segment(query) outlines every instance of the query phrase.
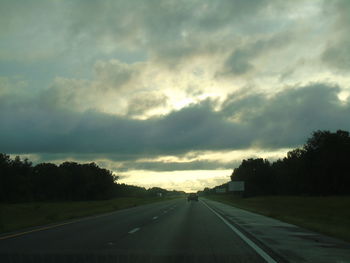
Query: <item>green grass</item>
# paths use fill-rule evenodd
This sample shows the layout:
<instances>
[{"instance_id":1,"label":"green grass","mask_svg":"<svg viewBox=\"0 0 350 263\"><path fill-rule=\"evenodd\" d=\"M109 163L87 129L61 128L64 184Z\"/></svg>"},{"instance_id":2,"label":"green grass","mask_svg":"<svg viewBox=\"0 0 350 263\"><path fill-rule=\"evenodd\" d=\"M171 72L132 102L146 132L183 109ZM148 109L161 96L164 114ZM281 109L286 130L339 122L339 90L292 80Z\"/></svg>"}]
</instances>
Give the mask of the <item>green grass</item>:
<instances>
[{"instance_id":1,"label":"green grass","mask_svg":"<svg viewBox=\"0 0 350 263\"><path fill-rule=\"evenodd\" d=\"M7 204L0 204L0 232L7 232L24 228L48 224L62 221L77 218L98 214L105 213L127 208L174 198L174 197L158 198L160 197L148 198L117 198L109 200L97 201L62 202L37 202L29 203Z\"/></svg>"},{"instance_id":2,"label":"green grass","mask_svg":"<svg viewBox=\"0 0 350 263\"><path fill-rule=\"evenodd\" d=\"M272 196L262 197L242 198L229 195L212 195L207 198L229 204L233 206L271 217L328 235L350 241L350 196L316 197L282 196Z\"/></svg>"}]
</instances>

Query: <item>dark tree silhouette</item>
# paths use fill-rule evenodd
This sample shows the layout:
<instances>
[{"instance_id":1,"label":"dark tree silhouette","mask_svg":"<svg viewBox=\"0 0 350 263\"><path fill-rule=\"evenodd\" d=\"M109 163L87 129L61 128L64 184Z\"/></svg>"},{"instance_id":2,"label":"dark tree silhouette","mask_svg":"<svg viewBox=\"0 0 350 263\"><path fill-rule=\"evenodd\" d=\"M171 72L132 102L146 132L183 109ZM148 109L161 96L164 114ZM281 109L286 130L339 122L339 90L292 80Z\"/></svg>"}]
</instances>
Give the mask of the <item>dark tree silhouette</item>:
<instances>
[{"instance_id":1,"label":"dark tree silhouette","mask_svg":"<svg viewBox=\"0 0 350 263\"><path fill-rule=\"evenodd\" d=\"M80 164L72 162L66 162L58 166L50 163L41 163L33 167L31 163L26 159L22 160L17 156L13 161L7 154L0 154L0 201L5 202L41 201L48 200L96 200L109 198L113 196L114 187L117 177L107 170L99 167L94 163L86 164Z\"/></svg>"},{"instance_id":2,"label":"dark tree silhouette","mask_svg":"<svg viewBox=\"0 0 350 263\"><path fill-rule=\"evenodd\" d=\"M8 199L13 202L24 201L32 199L31 193L32 185L30 178L32 171L32 164L26 158L22 161L17 155L14 160L11 160L8 155L2 154L0 156L0 187L1 191L0 196L3 199Z\"/></svg>"},{"instance_id":3,"label":"dark tree silhouette","mask_svg":"<svg viewBox=\"0 0 350 263\"><path fill-rule=\"evenodd\" d=\"M177 191L170 191L157 187L146 189L141 187L117 183L118 177L108 170L98 167L95 163L81 164L74 162L65 162L57 166L51 163L41 163L34 166L26 159L22 160L17 156L13 161L8 155L0 153L0 202L50 201L69 200L75 201L82 200L95 200L108 199L114 197L144 197L157 196L158 192L164 195L178 195L184 193Z\"/></svg>"},{"instance_id":4,"label":"dark tree silhouette","mask_svg":"<svg viewBox=\"0 0 350 263\"><path fill-rule=\"evenodd\" d=\"M248 159L243 161L239 167L235 169L231 177L232 181L245 181L245 196L259 195L270 194L273 192L273 184L271 168L270 164L268 160L260 159Z\"/></svg>"},{"instance_id":5,"label":"dark tree silhouette","mask_svg":"<svg viewBox=\"0 0 350 263\"><path fill-rule=\"evenodd\" d=\"M334 133L327 131L315 131L302 148L298 148L288 152L287 156L281 160L278 160L270 165L268 161L261 159L253 159L243 160L240 166L234 170L230 180L242 180L246 182L246 195L286 194L329 195L339 195L350 194L350 175L349 171L350 161L350 137L348 131L339 130Z\"/></svg>"},{"instance_id":6,"label":"dark tree silhouette","mask_svg":"<svg viewBox=\"0 0 350 263\"><path fill-rule=\"evenodd\" d=\"M312 137L307 142L304 146L305 154L304 158L305 166L305 174L307 186L307 191L312 193L321 195L338 194L346 194L350 193L350 179L349 175L350 153L350 141L349 132L340 130L335 133L332 133L328 131L320 131L314 132Z\"/></svg>"}]
</instances>

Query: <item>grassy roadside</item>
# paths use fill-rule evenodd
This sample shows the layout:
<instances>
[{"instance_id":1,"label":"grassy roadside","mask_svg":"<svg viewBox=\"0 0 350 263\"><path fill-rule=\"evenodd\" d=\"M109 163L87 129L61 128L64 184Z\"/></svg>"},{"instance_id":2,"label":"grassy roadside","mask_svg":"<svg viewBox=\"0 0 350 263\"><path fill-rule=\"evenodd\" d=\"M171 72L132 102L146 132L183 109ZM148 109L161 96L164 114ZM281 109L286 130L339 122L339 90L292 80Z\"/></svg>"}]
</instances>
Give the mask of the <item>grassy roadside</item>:
<instances>
[{"instance_id":1,"label":"grassy roadside","mask_svg":"<svg viewBox=\"0 0 350 263\"><path fill-rule=\"evenodd\" d=\"M160 197L136 198L126 197L124 198L117 198L109 200L97 201L61 202L40 202L11 204L0 204L0 233L7 232L24 228L48 224L81 217L110 212L140 205L167 200L173 199L177 197L172 197L158 198Z\"/></svg>"},{"instance_id":2,"label":"grassy roadside","mask_svg":"<svg viewBox=\"0 0 350 263\"><path fill-rule=\"evenodd\" d=\"M274 196L245 198L235 197L231 195L212 195L205 197L213 200L218 201L240 208L250 211L268 216L312 230L349 241L350 241L350 196L336 197L309 197L287 196Z\"/></svg>"}]
</instances>

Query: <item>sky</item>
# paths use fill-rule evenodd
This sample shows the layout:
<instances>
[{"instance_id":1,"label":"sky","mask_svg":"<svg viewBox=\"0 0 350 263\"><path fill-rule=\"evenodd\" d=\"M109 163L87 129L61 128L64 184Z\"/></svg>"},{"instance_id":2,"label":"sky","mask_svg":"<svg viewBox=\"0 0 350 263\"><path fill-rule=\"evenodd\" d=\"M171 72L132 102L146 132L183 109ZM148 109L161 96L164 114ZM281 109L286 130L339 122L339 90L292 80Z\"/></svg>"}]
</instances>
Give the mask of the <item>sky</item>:
<instances>
[{"instance_id":1,"label":"sky","mask_svg":"<svg viewBox=\"0 0 350 263\"><path fill-rule=\"evenodd\" d=\"M148 187L158 186L169 189L195 191L227 182L234 168L245 158L265 158L272 160L284 157L289 150L300 146L317 130L350 130L350 1L256 0L170 0L96 0L0 0L0 152L29 158L33 163L46 162L60 163L64 161L94 162L120 176L119 182Z\"/></svg>"}]
</instances>

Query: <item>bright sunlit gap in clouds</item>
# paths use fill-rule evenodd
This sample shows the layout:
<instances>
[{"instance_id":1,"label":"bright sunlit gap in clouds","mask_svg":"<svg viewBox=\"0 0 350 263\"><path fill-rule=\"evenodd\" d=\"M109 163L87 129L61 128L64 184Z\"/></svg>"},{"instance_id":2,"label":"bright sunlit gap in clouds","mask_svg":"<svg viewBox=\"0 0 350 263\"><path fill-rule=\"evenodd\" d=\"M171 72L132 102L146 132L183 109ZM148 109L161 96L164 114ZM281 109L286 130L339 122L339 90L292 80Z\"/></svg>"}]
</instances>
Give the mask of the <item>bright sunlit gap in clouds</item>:
<instances>
[{"instance_id":1,"label":"bright sunlit gap in clouds","mask_svg":"<svg viewBox=\"0 0 350 263\"><path fill-rule=\"evenodd\" d=\"M221 184L225 183L230 180L230 176L233 171L227 170L207 170L165 171L161 171L163 172L136 170L138 171L129 171L121 174L120 182L128 184L139 185L147 188L150 187L156 186L164 188L177 190L189 192L196 192L205 188L206 187L212 187Z\"/></svg>"},{"instance_id":2,"label":"bright sunlit gap in clouds","mask_svg":"<svg viewBox=\"0 0 350 263\"><path fill-rule=\"evenodd\" d=\"M314 130L350 129L350 51L349 46L350 2L345 0L325 1L244 1L240 0L198 1L130 1L126 0L64 1L0 1L0 150L12 155L28 156L33 162L48 162L59 163L64 161L95 162L121 176L119 181L149 187L158 185L165 188L193 191L223 183L244 158L265 158L272 160L284 157L288 151L303 144Z\"/></svg>"}]
</instances>

